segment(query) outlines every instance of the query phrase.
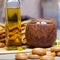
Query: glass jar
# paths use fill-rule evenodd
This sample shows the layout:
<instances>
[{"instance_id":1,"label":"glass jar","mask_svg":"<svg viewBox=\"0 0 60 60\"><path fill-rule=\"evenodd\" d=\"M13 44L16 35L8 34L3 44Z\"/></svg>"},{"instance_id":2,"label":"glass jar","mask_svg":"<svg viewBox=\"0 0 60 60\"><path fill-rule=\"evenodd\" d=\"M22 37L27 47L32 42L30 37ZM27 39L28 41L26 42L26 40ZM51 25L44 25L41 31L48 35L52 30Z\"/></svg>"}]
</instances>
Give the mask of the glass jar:
<instances>
[{"instance_id":1,"label":"glass jar","mask_svg":"<svg viewBox=\"0 0 60 60\"><path fill-rule=\"evenodd\" d=\"M21 10L20 6L22 5L20 5L21 1L19 0L6 0L5 13L6 11L5 15L6 19L6 25L5 23L6 27L6 46L17 46L21 45Z\"/></svg>"}]
</instances>

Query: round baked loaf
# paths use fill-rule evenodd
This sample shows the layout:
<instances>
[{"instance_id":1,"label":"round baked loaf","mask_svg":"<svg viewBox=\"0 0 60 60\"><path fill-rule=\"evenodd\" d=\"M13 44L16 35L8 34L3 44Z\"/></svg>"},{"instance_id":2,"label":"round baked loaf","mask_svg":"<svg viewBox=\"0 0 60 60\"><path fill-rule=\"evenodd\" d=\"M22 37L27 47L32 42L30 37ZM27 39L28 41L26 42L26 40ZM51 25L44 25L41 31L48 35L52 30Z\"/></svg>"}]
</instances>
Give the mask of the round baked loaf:
<instances>
[{"instance_id":1,"label":"round baked loaf","mask_svg":"<svg viewBox=\"0 0 60 60\"><path fill-rule=\"evenodd\" d=\"M29 46L36 47L50 47L56 39L56 32L57 30L56 25L57 25L55 20L53 18L52 20L48 19L36 19L38 20L33 20L29 23L27 24L26 31L26 35L25 33L27 41Z\"/></svg>"}]
</instances>

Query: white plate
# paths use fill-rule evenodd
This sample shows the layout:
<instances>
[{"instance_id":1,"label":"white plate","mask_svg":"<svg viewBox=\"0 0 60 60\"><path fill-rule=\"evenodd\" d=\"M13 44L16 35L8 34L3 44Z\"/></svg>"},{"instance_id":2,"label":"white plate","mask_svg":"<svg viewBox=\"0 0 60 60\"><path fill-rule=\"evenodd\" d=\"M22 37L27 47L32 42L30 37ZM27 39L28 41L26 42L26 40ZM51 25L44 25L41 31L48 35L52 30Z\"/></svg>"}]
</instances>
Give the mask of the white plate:
<instances>
[{"instance_id":1,"label":"white plate","mask_svg":"<svg viewBox=\"0 0 60 60\"><path fill-rule=\"evenodd\" d=\"M9 51L4 48L0 48L0 54L11 54L22 53L29 53L33 50L31 49L26 49L21 51L15 50L11 50Z\"/></svg>"}]
</instances>

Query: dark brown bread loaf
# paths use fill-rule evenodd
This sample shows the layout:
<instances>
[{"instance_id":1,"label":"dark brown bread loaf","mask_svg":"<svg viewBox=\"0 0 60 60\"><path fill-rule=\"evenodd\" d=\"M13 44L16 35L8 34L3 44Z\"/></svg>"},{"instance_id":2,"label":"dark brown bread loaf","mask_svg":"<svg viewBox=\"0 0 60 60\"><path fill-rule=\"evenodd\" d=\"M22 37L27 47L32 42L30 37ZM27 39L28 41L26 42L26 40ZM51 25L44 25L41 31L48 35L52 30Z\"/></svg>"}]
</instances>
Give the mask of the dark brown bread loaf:
<instances>
[{"instance_id":1,"label":"dark brown bread loaf","mask_svg":"<svg viewBox=\"0 0 60 60\"><path fill-rule=\"evenodd\" d=\"M27 41L29 46L38 47L47 47L51 46L56 39L56 33L57 29L56 24L57 26L55 19L50 20L52 19L40 19L36 20L33 20L29 23L27 24L26 31L26 35L25 33ZM48 24L36 24L36 22L41 22L39 23L43 22L44 21Z\"/></svg>"}]
</instances>

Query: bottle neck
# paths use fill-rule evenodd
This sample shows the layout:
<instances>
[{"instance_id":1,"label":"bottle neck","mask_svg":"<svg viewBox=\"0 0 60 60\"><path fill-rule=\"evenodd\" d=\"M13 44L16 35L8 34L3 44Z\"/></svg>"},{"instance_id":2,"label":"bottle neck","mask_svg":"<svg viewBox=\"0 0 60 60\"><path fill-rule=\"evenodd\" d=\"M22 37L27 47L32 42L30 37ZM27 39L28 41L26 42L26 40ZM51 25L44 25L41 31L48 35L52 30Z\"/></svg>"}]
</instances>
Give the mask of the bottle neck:
<instances>
[{"instance_id":1,"label":"bottle neck","mask_svg":"<svg viewBox=\"0 0 60 60\"><path fill-rule=\"evenodd\" d=\"M19 2L19 0L8 0L8 2Z\"/></svg>"},{"instance_id":2,"label":"bottle neck","mask_svg":"<svg viewBox=\"0 0 60 60\"><path fill-rule=\"evenodd\" d=\"M6 4L7 8L20 8L20 0L7 0Z\"/></svg>"}]
</instances>

